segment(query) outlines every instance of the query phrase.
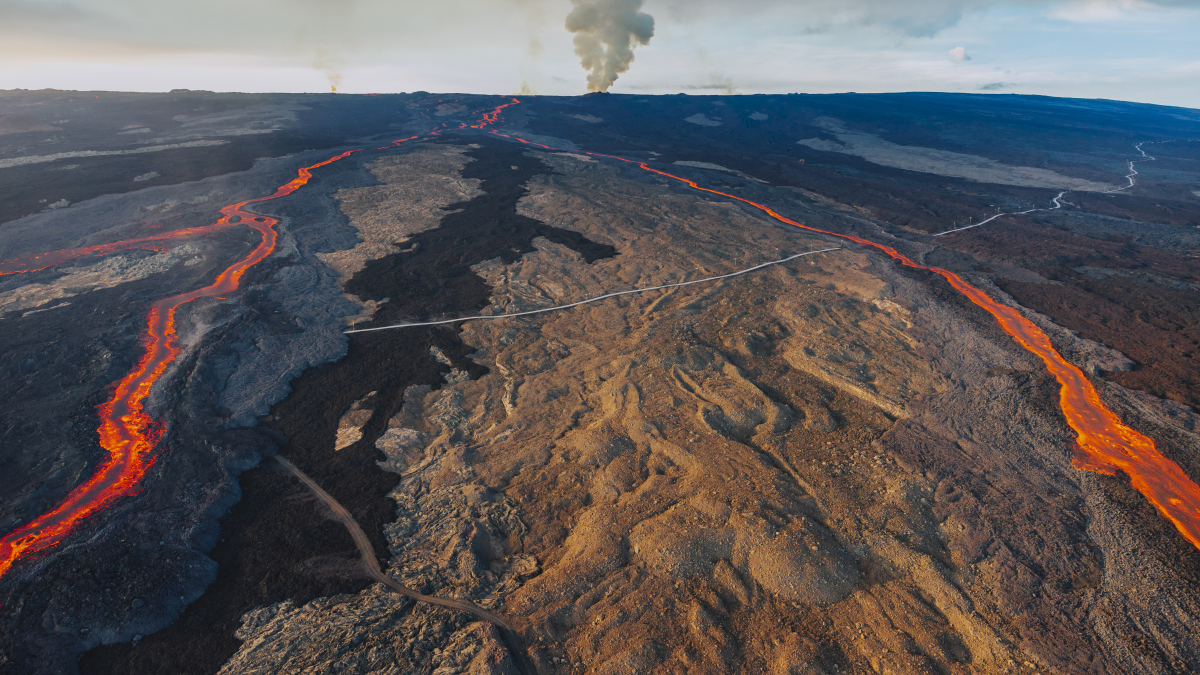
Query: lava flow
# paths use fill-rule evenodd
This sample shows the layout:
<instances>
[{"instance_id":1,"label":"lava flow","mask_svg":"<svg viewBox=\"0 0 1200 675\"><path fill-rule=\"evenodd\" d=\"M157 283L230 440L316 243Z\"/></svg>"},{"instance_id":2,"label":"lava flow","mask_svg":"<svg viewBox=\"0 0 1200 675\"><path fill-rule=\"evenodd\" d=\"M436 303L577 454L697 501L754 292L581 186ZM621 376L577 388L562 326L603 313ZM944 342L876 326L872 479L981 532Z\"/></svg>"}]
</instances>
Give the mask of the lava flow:
<instances>
[{"instance_id":1,"label":"lava flow","mask_svg":"<svg viewBox=\"0 0 1200 675\"><path fill-rule=\"evenodd\" d=\"M1068 424L1077 436L1071 464L1076 468L1114 476L1119 471L1128 474L1131 484L1194 546L1200 550L1200 486L1190 479L1177 464L1160 453L1152 440L1126 425L1102 403L1096 389L1080 369L1067 361L1058 353L1045 333L1013 308L998 302L954 273L944 269L919 264L893 248L858 237L811 227L788 218L762 204L731 194L700 186L696 182L650 167L644 162L587 151L589 155L609 158L637 165L642 169L683 183L697 190L733 199L762 211L777 221L809 231L837 237L879 250L906 266L938 274L970 301L990 313L1004 331L1025 349L1039 357L1060 384L1060 407ZM492 131L497 135L552 150L563 150Z\"/></svg>"},{"instance_id":2,"label":"lava flow","mask_svg":"<svg viewBox=\"0 0 1200 675\"><path fill-rule=\"evenodd\" d=\"M172 240L188 238L211 233L235 225L237 220L231 223L226 217L209 225L165 232L153 235L94 246L66 249L15 258L0 262L0 276L11 274L34 272L76 260L85 256L102 256L124 250L141 249L160 251L168 248L160 243Z\"/></svg>"},{"instance_id":3,"label":"lava flow","mask_svg":"<svg viewBox=\"0 0 1200 675\"><path fill-rule=\"evenodd\" d=\"M146 316L147 326L141 337L144 351L136 367L116 384L108 401L100 406L99 442L110 456L89 480L72 490L61 505L0 538L0 578L21 558L56 545L83 519L102 510L121 497L132 495L153 463L155 448L164 430L143 408L151 389L182 350L175 340L175 312L179 307L198 298L213 297L236 290L245 272L273 252L278 220L243 210L249 204L271 200L291 194L311 180L312 171L360 151L351 150L298 170L297 177L268 196L232 204L221 209L222 218L207 226L185 229L97 246L62 250L0 262L0 275L37 271L89 255L100 255L136 248L160 249L154 243L212 233L242 223L260 232L263 240L246 256L220 273L210 286L156 301ZM502 109L519 102L515 98L485 114L475 128L483 128L495 122ZM393 148L419 137L413 136L394 141L378 150Z\"/></svg>"},{"instance_id":4,"label":"lava flow","mask_svg":"<svg viewBox=\"0 0 1200 675\"><path fill-rule=\"evenodd\" d=\"M474 125L470 125L470 128L477 129L482 129L496 122L503 109L512 105L518 104L520 101L513 97L509 102L498 106L490 112L483 114L479 122Z\"/></svg>"},{"instance_id":5,"label":"lava flow","mask_svg":"<svg viewBox=\"0 0 1200 675\"><path fill-rule=\"evenodd\" d=\"M109 453L108 458L88 480L74 489L61 504L0 539L0 576L4 575L17 560L57 544L83 519L102 510L121 497L135 494L142 479L153 464L155 448L163 433L163 427L146 412L144 405L152 387L162 376L181 351L176 339L175 314L179 307L196 299L217 296L237 289L245 272L270 254L275 246L278 220L246 211L244 206L289 195L311 180L313 170L344 158L359 150L351 150L310 166L299 169L297 177L268 196L232 204L221 209L222 218L209 226L167 233L153 237L107 245L105 252L134 247L152 240L156 241L212 232L237 223L245 223L263 235L260 243L247 255L220 273L211 285L157 301L151 306L141 340L144 351L136 367L116 384L108 401L98 407L101 423L98 429L101 446ZM105 246L70 250L96 254Z\"/></svg>"}]
</instances>

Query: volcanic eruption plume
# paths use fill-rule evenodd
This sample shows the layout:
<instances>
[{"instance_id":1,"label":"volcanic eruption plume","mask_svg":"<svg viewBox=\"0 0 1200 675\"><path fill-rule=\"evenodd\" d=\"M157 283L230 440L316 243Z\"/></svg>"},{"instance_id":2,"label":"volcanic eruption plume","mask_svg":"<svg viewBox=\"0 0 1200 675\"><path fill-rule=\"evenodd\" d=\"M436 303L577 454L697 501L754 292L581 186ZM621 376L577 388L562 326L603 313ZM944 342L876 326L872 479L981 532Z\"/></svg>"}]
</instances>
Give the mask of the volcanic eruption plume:
<instances>
[{"instance_id":1,"label":"volcanic eruption plume","mask_svg":"<svg viewBox=\"0 0 1200 675\"><path fill-rule=\"evenodd\" d=\"M647 45L654 33L654 17L640 11L643 0L572 0L574 7L566 19L566 28L574 34L575 53L580 57L582 66L588 70L588 90L592 92L604 92L613 84L620 74L626 72L634 58L633 50L637 44Z\"/></svg>"}]
</instances>

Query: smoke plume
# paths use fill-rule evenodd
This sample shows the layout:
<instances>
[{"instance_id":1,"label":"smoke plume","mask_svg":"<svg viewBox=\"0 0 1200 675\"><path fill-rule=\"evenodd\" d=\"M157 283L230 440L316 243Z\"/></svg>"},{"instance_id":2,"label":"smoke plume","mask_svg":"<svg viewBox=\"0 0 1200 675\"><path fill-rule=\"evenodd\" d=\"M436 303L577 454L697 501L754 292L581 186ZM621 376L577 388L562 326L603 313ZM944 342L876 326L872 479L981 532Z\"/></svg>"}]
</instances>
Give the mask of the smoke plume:
<instances>
[{"instance_id":1,"label":"smoke plume","mask_svg":"<svg viewBox=\"0 0 1200 675\"><path fill-rule=\"evenodd\" d=\"M324 45L318 45L315 50L315 55L312 62L313 67L323 72L327 78L332 92L336 93L341 85L343 79L342 72L342 67L344 60L337 52Z\"/></svg>"},{"instance_id":2,"label":"smoke plume","mask_svg":"<svg viewBox=\"0 0 1200 675\"><path fill-rule=\"evenodd\" d=\"M574 7L566 19L566 28L574 34L575 53L580 57L583 68L589 71L587 79L589 92L607 91L621 73L626 72L634 58L633 50L637 44L647 45L654 33L654 17L640 11L643 0L572 0Z\"/></svg>"}]
</instances>

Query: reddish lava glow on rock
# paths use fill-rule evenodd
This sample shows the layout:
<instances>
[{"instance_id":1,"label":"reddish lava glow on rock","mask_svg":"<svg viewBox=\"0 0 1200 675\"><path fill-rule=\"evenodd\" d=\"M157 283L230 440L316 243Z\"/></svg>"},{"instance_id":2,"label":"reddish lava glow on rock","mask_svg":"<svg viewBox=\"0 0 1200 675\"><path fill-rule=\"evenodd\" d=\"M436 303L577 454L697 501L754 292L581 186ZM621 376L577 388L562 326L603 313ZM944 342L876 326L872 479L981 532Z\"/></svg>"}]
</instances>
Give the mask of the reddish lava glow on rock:
<instances>
[{"instance_id":1,"label":"reddish lava glow on rock","mask_svg":"<svg viewBox=\"0 0 1200 675\"><path fill-rule=\"evenodd\" d=\"M1013 308L998 302L954 273L943 269L919 264L893 248L858 237L810 227L786 217L766 206L738 196L701 186L691 180L650 167L646 163L615 156L585 152L589 155L604 157L638 165L642 169L685 184L697 190L733 199L758 209L777 221L809 231L837 237L879 250L906 266L932 272L942 277L966 298L992 315L1003 330L1025 349L1039 357L1060 385L1060 407L1067 422L1077 436L1071 464L1077 469L1113 475L1120 471L1128 476L1132 485L1196 548L1200 549L1200 486L1190 479L1177 464L1160 453L1152 440L1126 425L1104 405L1095 387L1080 369L1062 358L1043 331ZM563 150L492 131L498 135L552 150Z\"/></svg>"},{"instance_id":2,"label":"reddish lava glow on rock","mask_svg":"<svg viewBox=\"0 0 1200 675\"><path fill-rule=\"evenodd\" d=\"M160 251L170 247L164 244L170 240L183 239L211 233L235 225L223 218L215 223L204 226L171 231L142 237L94 246L60 250L28 256L23 256L0 262L0 276L4 275L39 271L75 260L85 256L102 256L124 250L141 249Z\"/></svg>"},{"instance_id":3,"label":"reddish lava glow on rock","mask_svg":"<svg viewBox=\"0 0 1200 675\"><path fill-rule=\"evenodd\" d=\"M484 113L478 123L470 126L470 128L478 129L482 129L496 122L503 109L512 105L518 104L520 101L513 97L509 102L498 106L490 112Z\"/></svg>"},{"instance_id":4,"label":"reddish lava glow on rock","mask_svg":"<svg viewBox=\"0 0 1200 675\"><path fill-rule=\"evenodd\" d=\"M244 206L289 195L311 180L313 170L344 158L359 150L351 150L299 170L296 178L279 188L270 196L240 202L221 208L222 217L212 225L102 246L45 254L42 259L64 261L87 255L139 247L150 241L180 238L213 232L237 224L245 224L262 234L261 242L247 255L220 273L211 285L157 301L148 312L141 340L144 350L136 367L114 385L109 400L98 408L101 423L98 429L100 443L110 456L88 480L74 489L61 504L0 539L0 576L4 575L17 560L56 545L83 519L104 509L121 497L135 494L141 481L154 462L154 451L163 433L163 427L146 412L144 405L152 387L159 380L182 350L176 339L175 314L179 307L196 299L217 296L236 290L244 273L275 250L278 220L246 211Z\"/></svg>"}]
</instances>

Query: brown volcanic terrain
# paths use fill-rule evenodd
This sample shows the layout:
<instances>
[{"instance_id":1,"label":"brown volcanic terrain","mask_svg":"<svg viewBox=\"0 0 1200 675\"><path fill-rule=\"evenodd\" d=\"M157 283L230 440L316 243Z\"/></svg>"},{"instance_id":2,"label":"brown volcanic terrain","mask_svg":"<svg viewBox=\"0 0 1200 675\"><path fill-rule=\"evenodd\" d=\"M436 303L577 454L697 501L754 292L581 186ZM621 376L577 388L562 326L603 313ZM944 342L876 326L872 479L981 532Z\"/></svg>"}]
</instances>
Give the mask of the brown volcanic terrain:
<instances>
[{"instance_id":1,"label":"brown volcanic terrain","mask_svg":"<svg viewBox=\"0 0 1200 675\"><path fill-rule=\"evenodd\" d=\"M1122 549L1136 533L1114 512L1110 542L1089 540L1084 503L1109 500L1093 477L1070 468L1067 431L1055 409L1055 385L989 319L948 293L852 250L838 250L715 284L627 297L528 319L465 324L463 338L490 373L474 381L455 371L440 389L413 388L377 443L397 474L398 521L387 530L394 576L408 585L472 599L516 621L544 672L1025 672L1042 668L1066 672L1125 672L1193 652L1186 623L1200 610L1183 581L1200 569L1200 556L1182 547L1183 566L1133 559ZM492 288L492 312L505 313L739 269L790 252L828 247L823 240L772 227L733 207L629 180L617 170L580 155L559 154L522 204L522 213L617 247L617 257L588 265L569 249L545 241L513 265L491 262L476 267ZM239 635L244 646L222 672L373 672L399 653L433 671L508 672L494 635L439 610L392 602L372 591L298 606L285 602L247 615ZM1147 575L1135 597L1171 598L1172 610L1105 589L1105 575ZM1146 645L1143 633L1096 612L1113 604L1173 638ZM1058 331L1084 362L1115 368L1121 361L1103 349Z\"/></svg>"},{"instance_id":2,"label":"brown volcanic terrain","mask_svg":"<svg viewBox=\"0 0 1200 675\"><path fill-rule=\"evenodd\" d=\"M63 122L62 158L29 163L26 145L0 143L0 166L22 187L13 213L43 212L2 224L4 259L209 222L220 205L268 193L302 166L349 149L366 149L318 172L308 186L262 208L281 220L279 246L230 297L187 308L180 321L184 355L150 400L168 435L141 492L91 520L50 555L21 562L3 582L0 673L163 673L748 673L796 674L1188 673L1200 670L1200 553L1122 477L1077 470L1057 382L986 313L936 276L841 239L784 226L755 209L586 151L617 154L756 202L813 227L865 238L955 273L1029 319L1094 383L1102 402L1195 480L1200 478L1198 279L1200 150L1190 112L1113 103L999 96L537 97L502 110L498 131L566 150L546 150L466 127L507 97L227 97L196 92L162 97L135 116L116 94L98 101L155 133L185 134L208 116L237 118L218 145L179 148L195 165L174 174L163 153L122 154L119 173L100 155L137 149L120 131L101 142L83 132L86 114ZM151 298L198 284L244 253L251 238L242 229L0 278L0 328L15 338L0 362L0 384L31 395L1 409L13 467L0 519L22 523L96 463L92 406L137 357L136 329ZM278 452L314 479L357 519L390 577L421 593L469 600L507 619L515 632L400 596L360 573L354 541L300 483L261 458ZM343 334L351 328L554 308L603 295L730 274L806 251L832 249L730 278L642 292L516 318ZM354 145L260 162L248 173L171 185L239 167L264 144L279 153L346 142ZM1130 136L1154 140L1133 188L1115 193L1136 154ZM944 236L932 235L997 213L1036 209ZM149 188L125 185L154 171Z\"/></svg>"}]
</instances>

